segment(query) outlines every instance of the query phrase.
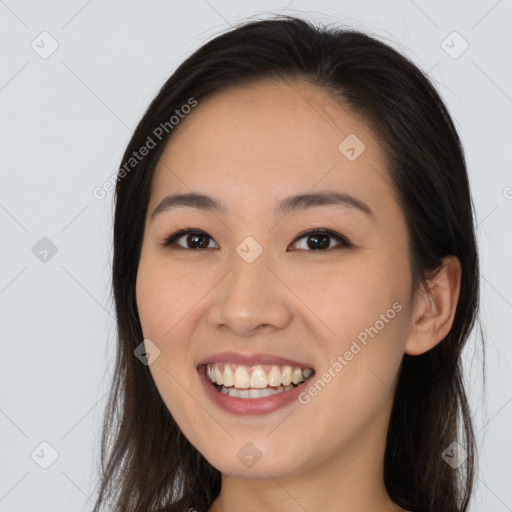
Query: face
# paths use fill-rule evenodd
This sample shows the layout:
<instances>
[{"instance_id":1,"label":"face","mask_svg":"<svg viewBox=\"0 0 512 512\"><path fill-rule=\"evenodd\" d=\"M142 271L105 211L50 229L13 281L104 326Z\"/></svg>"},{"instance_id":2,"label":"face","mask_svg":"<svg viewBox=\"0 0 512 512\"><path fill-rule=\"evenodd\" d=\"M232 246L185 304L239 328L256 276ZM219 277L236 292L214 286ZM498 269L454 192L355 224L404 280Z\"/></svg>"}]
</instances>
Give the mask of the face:
<instances>
[{"instance_id":1,"label":"face","mask_svg":"<svg viewBox=\"0 0 512 512\"><path fill-rule=\"evenodd\" d=\"M288 84L261 84L224 91L199 104L178 127L159 161L153 181L137 278L136 296L144 337L161 352L148 367L165 404L187 438L211 464L225 474L253 478L284 477L348 462L370 446L383 450L393 393L409 329L411 280L405 219L390 187L383 150L365 122L311 84L296 82ZM206 195L224 207L213 210L209 201L162 206L152 214L168 195L192 193ZM211 371L223 383L222 392L208 378ZM307 194L320 197L284 202L286 198ZM191 232L171 237L182 228Z\"/></svg>"}]
</instances>

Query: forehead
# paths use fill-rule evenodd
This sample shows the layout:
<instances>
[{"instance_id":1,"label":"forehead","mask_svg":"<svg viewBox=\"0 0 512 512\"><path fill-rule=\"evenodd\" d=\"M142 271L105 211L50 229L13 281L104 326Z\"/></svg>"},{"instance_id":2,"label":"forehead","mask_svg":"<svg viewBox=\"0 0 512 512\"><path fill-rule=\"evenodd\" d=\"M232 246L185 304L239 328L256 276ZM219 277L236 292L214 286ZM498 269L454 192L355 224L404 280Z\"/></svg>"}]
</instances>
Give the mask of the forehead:
<instances>
[{"instance_id":1,"label":"forehead","mask_svg":"<svg viewBox=\"0 0 512 512\"><path fill-rule=\"evenodd\" d=\"M226 202L269 197L281 197L292 192L305 192L314 188L334 188L349 193L364 194L364 202L371 202L383 193L383 185L391 195L385 168L385 156L379 142L361 117L342 106L323 90L305 82L267 83L228 89L201 101L176 129L168 143L157 166L153 184L152 202L171 192L192 189L206 191L212 195L225 198Z\"/></svg>"}]
</instances>

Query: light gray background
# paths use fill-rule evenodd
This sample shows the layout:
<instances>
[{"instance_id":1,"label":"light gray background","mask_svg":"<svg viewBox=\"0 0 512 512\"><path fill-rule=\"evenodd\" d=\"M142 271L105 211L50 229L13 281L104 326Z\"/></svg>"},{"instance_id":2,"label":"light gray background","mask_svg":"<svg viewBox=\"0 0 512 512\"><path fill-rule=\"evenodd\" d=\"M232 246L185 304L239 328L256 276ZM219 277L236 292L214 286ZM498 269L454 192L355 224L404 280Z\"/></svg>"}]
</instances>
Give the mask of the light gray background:
<instances>
[{"instance_id":1,"label":"light gray background","mask_svg":"<svg viewBox=\"0 0 512 512\"><path fill-rule=\"evenodd\" d=\"M0 512L90 511L97 478L100 421L111 376L115 337L114 315L110 293L111 223L111 192L100 202L91 193L115 172L130 136L146 107L164 81L184 58L212 37L248 15L263 17L265 12L300 14L328 23L339 22L368 31L407 53L435 82L455 120L466 151L477 216L482 265L482 316L486 334L488 379L485 396L479 371L483 357L473 336L465 361L482 460L472 512L503 512L512 510L512 444L510 440L512 413L511 345L509 323L512 313L512 278L510 267L512 204L511 142L512 100L512 0L453 1L348 1L193 0L185 2L72 0L47 2L0 0L0 130L1 158L0 217L1 235L0 300L2 356L0 360ZM31 249L46 236L58 250L43 263ZM51 38L39 35L45 30L60 46L45 60L30 45L51 49ZM59 456L47 470L39 466L52 461L52 448ZM456 31L470 46L459 56L465 42L452 32Z\"/></svg>"}]
</instances>

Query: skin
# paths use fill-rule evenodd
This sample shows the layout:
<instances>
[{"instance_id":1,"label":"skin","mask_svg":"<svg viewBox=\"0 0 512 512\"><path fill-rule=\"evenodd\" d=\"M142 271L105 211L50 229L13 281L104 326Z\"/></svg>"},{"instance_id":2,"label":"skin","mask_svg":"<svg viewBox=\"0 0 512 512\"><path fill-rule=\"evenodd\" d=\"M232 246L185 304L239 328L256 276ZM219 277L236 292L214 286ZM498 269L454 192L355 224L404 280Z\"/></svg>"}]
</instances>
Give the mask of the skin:
<instances>
[{"instance_id":1,"label":"skin","mask_svg":"<svg viewBox=\"0 0 512 512\"><path fill-rule=\"evenodd\" d=\"M413 295L405 217L392 192L380 143L361 118L340 105L318 87L302 82L261 84L227 90L200 103L179 125L159 161L153 183L136 286L137 302L144 336L158 346L160 353L149 369L165 404L188 439L223 476L221 493L208 511L258 510L288 512L306 509L310 512L331 510L357 512L405 510L392 503L383 484L383 463L386 433L402 354L418 355L430 349L444 338L452 325L460 283L460 262L453 256L445 257L444 268L430 284ZM263 416L236 416L219 409L206 395L195 366L208 355L219 351L262 352L306 362L320 377L361 333L397 302L403 307L321 391L306 404L295 402ZM277 216L273 210L278 201L290 194L335 190L351 194L371 207L372 216L346 206L320 206ZM208 194L224 202L229 210L225 215L193 208L180 208L158 214L152 221L149 215L167 194L192 191ZM307 237L295 240L300 233L309 228L325 228L348 238L353 245L345 248L331 237L329 249L311 249ZM161 245L170 234L188 226L206 231L205 249L196 249L186 235L178 240L182 251ZM262 254L250 265L235 250L250 235L264 248ZM365 150L352 162L337 147L351 133L365 144ZM251 467L245 467L236 454L249 441L261 451L261 459Z\"/></svg>"}]
</instances>

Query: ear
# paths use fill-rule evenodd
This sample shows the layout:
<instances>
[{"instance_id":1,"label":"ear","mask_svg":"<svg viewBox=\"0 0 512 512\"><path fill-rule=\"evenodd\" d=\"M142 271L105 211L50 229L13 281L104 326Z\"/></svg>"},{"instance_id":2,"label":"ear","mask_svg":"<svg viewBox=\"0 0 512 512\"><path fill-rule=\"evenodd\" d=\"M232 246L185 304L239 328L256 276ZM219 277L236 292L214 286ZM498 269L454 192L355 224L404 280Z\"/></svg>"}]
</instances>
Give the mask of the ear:
<instances>
[{"instance_id":1,"label":"ear","mask_svg":"<svg viewBox=\"0 0 512 512\"><path fill-rule=\"evenodd\" d=\"M411 321L410 331L405 346L405 353L409 355L418 355L426 352L442 341L449 332L452 326L460 291L461 267L459 259L454 255L444 257L440 267L434 276L427 281L428 289L422 284L416 293Z\"/></svg>"}]
</instances>

